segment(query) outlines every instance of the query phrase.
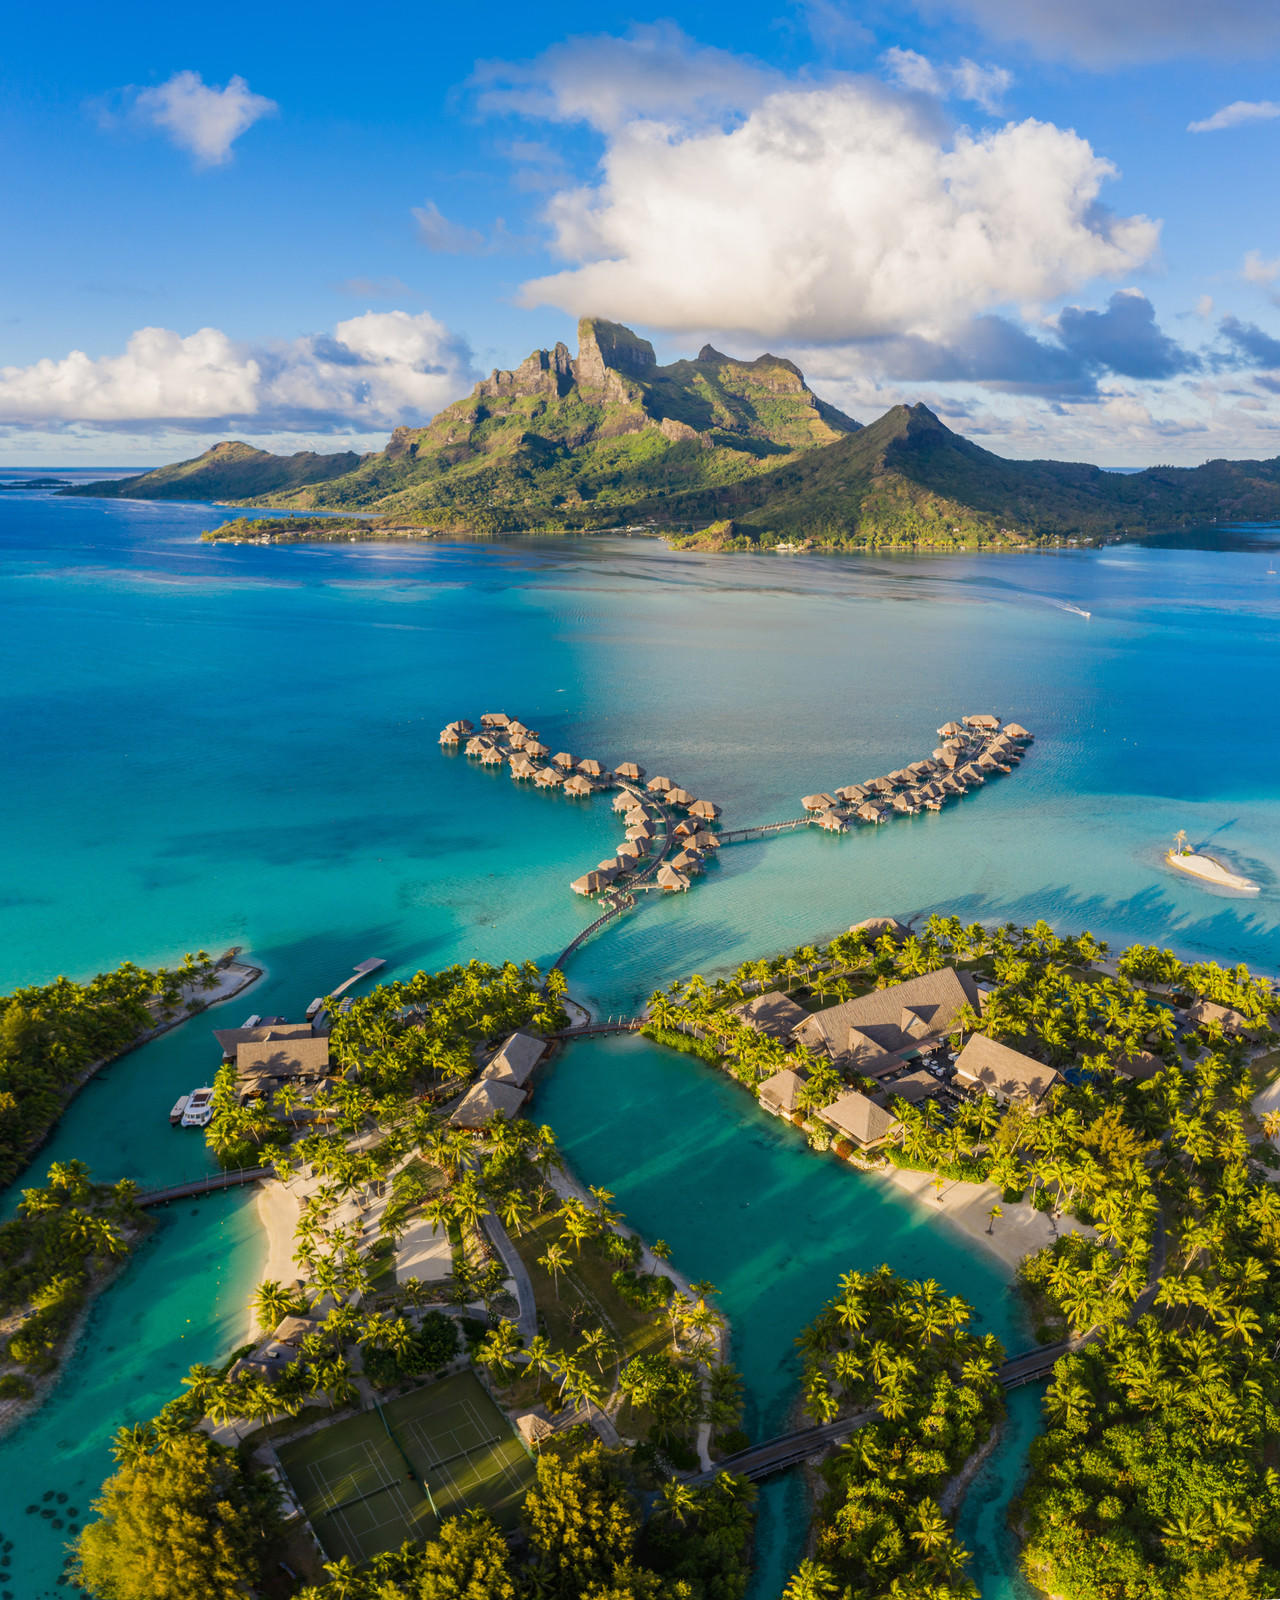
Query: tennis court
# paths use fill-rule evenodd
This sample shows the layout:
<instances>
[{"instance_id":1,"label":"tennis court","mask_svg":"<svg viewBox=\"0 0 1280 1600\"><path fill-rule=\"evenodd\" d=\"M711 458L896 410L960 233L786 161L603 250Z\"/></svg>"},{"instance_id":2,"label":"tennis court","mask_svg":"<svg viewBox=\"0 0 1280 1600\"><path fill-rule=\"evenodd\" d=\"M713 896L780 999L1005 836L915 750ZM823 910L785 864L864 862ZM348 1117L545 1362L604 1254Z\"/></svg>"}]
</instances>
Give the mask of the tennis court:
<instances>
[{"instance_id":1,"label":"tennis court","mask_svg":"<svg viewBox=\"0 0 1280 1600\"><path fill-rule=\"evenodd\" d=\"M423 1388L376 1411L349 1418L278 1449L279 1461L330 1560L345 1555L360 1563L382 1550L397 1549L407 1537L419 1541L433 1536L441 1520L473 1506L488 1511L502 1527L513 1526L534 1475L533 1464L503 1415L469 1371Z\"/></svg>"}]
</instances>

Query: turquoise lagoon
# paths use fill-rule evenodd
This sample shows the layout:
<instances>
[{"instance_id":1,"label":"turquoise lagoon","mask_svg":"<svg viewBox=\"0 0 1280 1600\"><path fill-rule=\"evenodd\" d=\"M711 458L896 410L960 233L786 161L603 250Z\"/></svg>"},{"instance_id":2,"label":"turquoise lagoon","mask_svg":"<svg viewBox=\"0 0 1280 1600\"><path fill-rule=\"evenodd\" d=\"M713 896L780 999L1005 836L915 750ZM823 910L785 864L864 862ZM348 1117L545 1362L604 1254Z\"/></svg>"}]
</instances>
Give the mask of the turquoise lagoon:
<instances>
[{"instance_id":1,"label":"turquoise lagoon","mask_svg":"<svg viewBox=\"0 0 1280 1600\"><path fill-rule=\"evenodd\" d=\"M386 956L392 975L472 957L549 959L592 914L566 887L618 838L608 806L531 793L435 746L442 722L500 705L536 725L551 748L639 761L722 803L728 826L795 814L799 794L880 772L930 749L942 718L989 706L1037 731L1025 767L948 810L838 840L806 833L727 849L693 894L652 903L574 957L571 991L604 1012L632 1011L659 982L828 934L868 914L954 908L966 917L1050 921L1272 969L1280 884L1280 743L1270 734L1280 685L1279 596L1264 529L1237 550L1125 547L1050 555L948 558L675 556L649 540L263 548L200 545L197 534L224 514L207 507L57 500L11 492L0 499L0 825L7 850L0 906L0 984L240 943L269 969L264 985L224 1012L294 1011L368 955ZM848 1263L880 1258L970 1291L995 1329L1017 1330L995 1271L915 1209L802 1150L711 1072L644 1047L582 1045L555 1067L537 1101L594 1182L606 1177L641 1227L665 1233L681 1264L721 1285L761 1427L785 1410L794 1337ZM0 1533L15 1542L12 1584L25 1597L54 1587L61 1534L25 1510L29 1485L63 1488L80 1507L109 1465L104 1444L120 1419L151 1414L191 1361L223 1356L242 1339L244 1297L262 1258L249 1201L231 1197L176 1209L95 1309L79 1353L42 1414L0 1448ZM80 1097L39 1159L79 1154L101 1174L158 1182L204 1166L199 1143L167 1129L168 1105L214 1069L206 1021L194 1022L115 1065ZM989 1600L1011 1593L999 1515L1020 1458L1015 1431L961 1519ZM1219 895L1165 872L1159 854L1179 826L1263 884L1249 900ZM796 1552L795 1484L768 1493L764 1565L779 1575ZM703 1176L703 1149L716 1157L700 1208L665 1201ZM674 1091L685 1095L683 1122L659 1113Z\"/></svg>"}]
</instances>

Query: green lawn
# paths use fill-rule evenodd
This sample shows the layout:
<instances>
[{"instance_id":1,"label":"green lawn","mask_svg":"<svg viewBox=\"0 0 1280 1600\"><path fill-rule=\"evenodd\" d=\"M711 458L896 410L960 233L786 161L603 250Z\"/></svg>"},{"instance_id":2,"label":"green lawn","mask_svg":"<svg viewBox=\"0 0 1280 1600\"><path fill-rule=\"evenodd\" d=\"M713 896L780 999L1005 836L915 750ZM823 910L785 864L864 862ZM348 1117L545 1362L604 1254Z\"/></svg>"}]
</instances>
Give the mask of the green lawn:
<instances>
[{"instance_id":1,"label":"green lawn","mask_svg":"<svg viewBox=\"0 0 1280 1600\"><path fill-rule=\"evenodd\" d=\"M513 1527L534 1475L533 1463L502 1412L494 1404L473 1373L466 1372L423 1387L375 1411L350 1417L277 1449L281 1466L330 1561L345 1555L358 1562L410 1540L433 1538L441 1520L473 1507L487 1511L504 1528Z\"/></svg>"}]
</instances>

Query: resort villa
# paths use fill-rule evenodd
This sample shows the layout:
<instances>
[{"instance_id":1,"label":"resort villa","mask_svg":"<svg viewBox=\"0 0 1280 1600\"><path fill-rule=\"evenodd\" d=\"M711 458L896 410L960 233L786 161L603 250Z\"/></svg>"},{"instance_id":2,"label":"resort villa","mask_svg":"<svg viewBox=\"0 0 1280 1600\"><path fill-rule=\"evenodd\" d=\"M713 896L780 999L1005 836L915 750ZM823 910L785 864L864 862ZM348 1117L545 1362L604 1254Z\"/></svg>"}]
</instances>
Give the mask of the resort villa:
<instances>
[{"instance_id":1,"label":"resort villa","mask_svg":"<svg viewBox=\"0 0 1280 1600\"><path fill-rule=\"evenodd\" d=\"M893 1114L859 1091L848 1090L827 1106L817 1112L817 1116L831 1127L836 1136L846 1138L862 1150L868 1150L883 1143L901 1128L901 1123Z\"/></svg>"},{"instance_id":2,"label":"resort villa","mask_svg":"<svg viewBox=\"0 0 1280 1600\"><path fill-rule=\"evenodd\" d=\"M799 1111L799 1093L805 1081L794 1069L784 1068L765 1080L759 1087L759 1102L762 1107L774 1115L789 1119Z\"/></svg>"},{"instance_id":3,"label":"resort villa","mask_svg":"<svg viewBox=\"0 0 1280 1600\"><path fill-rule=\"evenodd\" d=\"M909 1058L938 1044L953 1029L964 1007L980 1010L980 995L972 977L949 966L811 1014L793 1029L791 1038L815 1051L825 1053L838 1068L873 1078L885 1077L900 1069Z\"/></svg>"},{"instance_id":4,"label":"resort villa","mask_svg":"<svg viewBox=\"0 0 1280 1600\"><path fill-rule=\"evenodd\" d=\"M517 1030L505 1039L450 1117L451 1126L471 1130L482 1129L494 1115L509 1121L521 1111L531 1091L531 1076L548 1049L545 1039Z\"/></svg>"},{"instance_id":5,"label":"resort villa","mask_svg":"<svg viewBox=\"0 0 1280 1600\"><path fill-rule=\"evenodd\" d=\"M1044 1109L1050 1091L1064 1080L1056 1070L982 1034L975 1034L969 1039L956 1062L955 1082L957 1086L985 1092L1003 1106L1015 1101L1025 1104L1037 1113Z\"/></svg>"},{"instance_id":6,"label":"resort villa","mask_svg":"<svg viewBox=\"0 0 1280 1600\"><path fill-rule=\"evenodd\" d=\"M790 1039L797 1028L809 1014L800 1006L780 991L769 991L742 1003L729 1008L729 1014L737 1017L759 1034L785 1042Z\"/></svg>"}]
</instances>

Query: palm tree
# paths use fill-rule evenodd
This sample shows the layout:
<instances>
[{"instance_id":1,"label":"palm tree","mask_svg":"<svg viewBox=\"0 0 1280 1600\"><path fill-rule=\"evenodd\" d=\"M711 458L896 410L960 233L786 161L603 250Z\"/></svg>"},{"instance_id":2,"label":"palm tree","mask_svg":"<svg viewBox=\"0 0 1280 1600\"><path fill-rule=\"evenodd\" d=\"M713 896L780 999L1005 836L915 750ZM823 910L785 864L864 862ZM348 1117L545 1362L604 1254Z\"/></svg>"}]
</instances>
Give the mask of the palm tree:
<instances>
[{"instance_id":1,"label":"palm tree","mask_svg":"<svg viewBox=\"0 0 1280 1600\"><path fill-rule=\"evenodd\" d=\"M254 1313L259 1325L265 1329L274 1329L286 1316L303 1314L300 1299L295 1291L286 1290L277 1280L264 1280L254 1293L253 1300Z\"/></svg>"},{"instance_id":2,"label":"palm tree","mask_svg":"<svg viewBox=\"0 0 1280 1600\"><path fill-rule=\"evenodd\" d=\"M801 1561L796 1573L792 1576L783 1592L782 1600L824 1600L837 1593L838 1585L835 1575L830 1568L814 1560L806 1559Z\"/></svg>"},{"instance_id":3,"label":"palm tree","mask_svg":"<svg viewBox=\"0 0 1280 1600\"><path fill-rule=\"evenodd\" d=\"M601 1373L603 1374L606 1362L614 1355L613 1343L604 1328L599 1326L588 1330L582 1335L580 1349L594 1358Z\"/></svg>"},{"instance_id":4,"label":"palm tree","mask_svg":"<svg viewBox=\"0 0 1280 1600\"><path fill-rule=\"evenodd\" d=\"M537 1264L552 1275L557 1301L558 1299L558 1277L560 1272L567 1269L569 1258L564 1246L554 1241L548 1246L544 1255L539 1258Z\"/></svg>"},{"instance_id":5,"label":"palm tree","mask_svg":"<svg viewBox=\"0 0 1280 1600\"><path fill-rule=\"evenodd\" d=\"M993 1233L994 1221L998 1219L1004 1214L1001 1205L997 1203L991 1206L988 1212L988 1227L986 1231L989 1235Z\"/></svg>"},{"instance_id":6,"label":"palm tree","mask_svg":"<svg viewBox=\"0 0 1280 1600\"><path fill-rule=\"evenodd\" d=\"M926 1498L917 1506L915 1514L915 1525L910 1536L926 1555L934 1555L948 1543L950 1536L950 1525L934 1500Z\"/></svg>"},{"instance_id":7,"label":"palm tree","mask_svg":"<svg viewBox=\"0 0 1280 1600\"><path fill-rule=\"evenodd\" d=\"M694 1490L686 1483L676 1479L667 1479L661 1486L661 1506L658 1514L676 1521L680 1526L684 1526L689 1516L697 1510L698 1498Z\"/></svg>"}]
</instances>

